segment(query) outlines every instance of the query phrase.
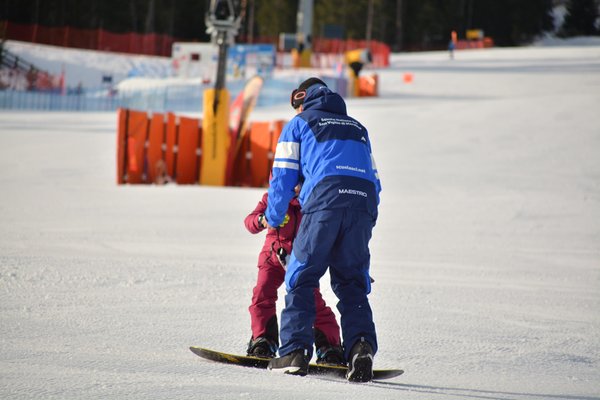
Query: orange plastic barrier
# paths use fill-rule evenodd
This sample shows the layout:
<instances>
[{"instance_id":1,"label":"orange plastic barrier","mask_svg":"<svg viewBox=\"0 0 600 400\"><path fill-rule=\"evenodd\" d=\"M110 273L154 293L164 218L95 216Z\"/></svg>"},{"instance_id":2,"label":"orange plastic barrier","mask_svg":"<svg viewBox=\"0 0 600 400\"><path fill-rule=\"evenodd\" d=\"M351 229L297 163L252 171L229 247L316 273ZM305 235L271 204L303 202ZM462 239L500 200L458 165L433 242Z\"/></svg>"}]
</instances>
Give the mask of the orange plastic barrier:
<instances>
[{"instance_id":1,"label":"orange plastic barrier","mask_svg":"<svg viewBox=\"0 0 600 400\"><path fill-rule=\"evenodd\" d=\"M179 123L179 119L176 115L172 113L168 113L167 116L166 141L165 142L166 146L165 151L165 160L167 172L168 176L172 177L176 175L176 167L177 147L178 135Z\"/></svg>"},{"instance_id":2,"label":"orange plastic barrier","mask_svg":"<svg viewBox=\"0 0 600 400\"><path fill-rule=\"evenodd\" d=\"M253 122L250 128L250 151L252 155L250 162L250 172L252 179L251 186L257 187L268 186L268 182L270 171L272 164L272 160L269 160L269 154L271 150L272 134L272 122Z\"/></svg>"},{"instance_id":3,"label":"orange plastic barrier","mask_svg":"<svg viewBox=\"0 0 600 400\"><path fill-rule=\"evenodd\" d=\"M267 187L269 183L269 178L274 158L276 146L283 127L287 121L280 120L276 120L271 122L253 122L250 126L241 144L240 151L234 163L233 180L231 185L235 186Z\"/></svg>"},{"instance_id":4,"label":"orange plastic barrier","mask_svg":"<svg viewBox=\"0 0 600 400\"><path fill-rule=\"evenodd\" d=\"M360 76L358 80L359 90L359 97L378 97L378 74L374 74L369 76Z\"/></svg>"},{"instance_id":5,"label":"orange plastic barrier","mask_svg":"<svg viewBox=\"0 0 600 400\"><path fill-rule=\"evenodd\" d=\"M118 184L163 183L174 181L179 184L198 184L201 166L202 122L197 118L179 117L172 113L149 115L145 112L123 109L119 109L117 115L118 122L117 137L117 180ZM231 185L238 186L267 187L278 140L286 121L276 120L267 122L255 122L249 125L234 163L233 177Z\"/></svg>"},{"instance_id":6,"label":"orange plastic barrier","mask_svg":"<svg viewBox=\"0 0 600 400\"><path fill-rule=\"evenodd\" d=\"M161 165L164 159L164 154L163 143L165 142L166 126L165 115L159 113L152 115L150 122L147 155L148 170L147 177L147 182L156 182L157 178L160 174L161 168L163 168Z\"/></svg>"},{"instance_id":7,"label":"orange plastic barrier","mask_svg":"<svg viewBox=\"0 0 600 400\"><path fill-rule=\"evenodd\" d=\"M246 129L247 131L242 140L240 145L240 149L234 162L232 173L232 180L231 184L234 186L243 186L247 187L252 185L250 161L252 157L251 148L250 125Z\"/></svg>"},{"instance_id":8,"label":"orange plastic barrier","mask_svg":"<svg viewBox=\"0 0 600 400\"><path fill-rule=\"evenodd\" d=\"M201 132L202 134L201 123L199 119L181 117L179 120L178 148L177 161L176 168L177 166L176 182L179 184L194 184L198 183L199 177Z\"/></svg>"},{"instance_id":9,"label":"orange plastic barrier","mask_svg":"<svg viewBox=\"0 0 600 400\"><path fill-rule=\"evenodd\" d=\"M272 161L274 158L278 140L283 128L287 122L286 120L276 120L274 121L273 122L273 129L271 139L271 144L270 149L272 153Z\"/></svg>"},{"instance_id":10,"label":"orange plastic barrier","mask_svg":"<svg viewBox=\"0 0 600 400\"><path fill-rule=\"evenodd\" d=\"M117 152L123 156L122 181L125 183L143 183L146 179L146 174L147 166L145 162L145 152L149 126L147 114L143 112L128 110L126 113L126 117L124 122L125 132L122 149Z\"/></svg>"},{"instance_id":11,"label":"orange plastic barrier","mask_svg":"<svg viewBox=\"0 0 600 400\"><path fill-rule=\"evenodd\" d=\"M129 110L121 108L117 110L117 118L118 122L117 133L117 157L116 161L117 171L117 183L121 184L125 183L125 168L126 162L125 158L126 150L126 145L127 131L126 129Z\"/></svg>"}]
</instances>

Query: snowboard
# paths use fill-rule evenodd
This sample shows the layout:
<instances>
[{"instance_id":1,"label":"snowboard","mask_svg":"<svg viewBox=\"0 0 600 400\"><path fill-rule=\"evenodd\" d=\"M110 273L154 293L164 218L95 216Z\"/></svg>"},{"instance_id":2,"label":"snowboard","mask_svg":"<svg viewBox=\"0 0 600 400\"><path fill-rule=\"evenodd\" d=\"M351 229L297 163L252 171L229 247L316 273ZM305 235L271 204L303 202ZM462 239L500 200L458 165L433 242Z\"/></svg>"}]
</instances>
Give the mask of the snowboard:
<instances>
[{"instance_id":1,"label":"snowboard","mask_svg":"<svg viewBox=\"0 0 600 400\"><path fill-rule=\"evenodd\" d=\"M247 367L263 369L267 369L269 359L255 357L230 354L194 346L189 348L193 353L205 359L217 362L242 366ZM336 377L345 379L347 368L342 366L319 365L310 363L308 373L310 375L323 375ZM381 380L393 378L401 375L405 372L400 369L378 369L373 371L373 380Z\"/></svg>"}]
</instances>

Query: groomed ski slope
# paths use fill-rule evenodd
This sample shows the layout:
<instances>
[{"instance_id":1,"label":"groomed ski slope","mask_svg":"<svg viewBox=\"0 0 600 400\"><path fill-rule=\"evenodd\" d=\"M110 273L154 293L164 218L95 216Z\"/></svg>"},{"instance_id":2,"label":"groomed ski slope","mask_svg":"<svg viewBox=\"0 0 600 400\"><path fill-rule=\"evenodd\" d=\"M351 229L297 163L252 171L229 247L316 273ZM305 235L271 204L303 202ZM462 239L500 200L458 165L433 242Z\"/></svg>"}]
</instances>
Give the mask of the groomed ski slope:
<instances>
[{"instance_id":1,"label":"groomed ski slope","mask_svg":"<svg viewBox=\"0 0 600 400\"><path fill-rule=\"evenodd\" d=\"M390 381L359 385L329 379L292 377L202 361L187 349L191 344L241 354L250 335L248 310L262 236L246 233L242 221L260 199L263 189L166 186L116 186L115 181L116 115L111 113L0 112L0 399L429 399L600 400L600 46L580 47L536 47L457 52L452 62L445 52L394 55L391 68L380 71L381 98L349 100L347 109L369 129L383 187L380 216L372 242L373 307L380 340L376 368L405 368L405 375ZM292 117L289 104L255 110L254 121ZM327 302L336 304L326 278L321 283ZM404 72L415 76L412 84L403 83Z\"/></svg>"}]
</instances>

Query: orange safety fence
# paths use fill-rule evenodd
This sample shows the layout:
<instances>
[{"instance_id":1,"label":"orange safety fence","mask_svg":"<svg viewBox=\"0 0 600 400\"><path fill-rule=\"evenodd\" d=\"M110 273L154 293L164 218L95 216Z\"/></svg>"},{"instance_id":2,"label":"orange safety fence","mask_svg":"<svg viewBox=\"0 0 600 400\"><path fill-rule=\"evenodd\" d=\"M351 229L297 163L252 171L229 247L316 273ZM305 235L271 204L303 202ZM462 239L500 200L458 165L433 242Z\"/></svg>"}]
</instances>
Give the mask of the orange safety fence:
<instances>
[{"instance_id":1,"label":"orange safety fence","mask_svg":"<svg viewBox=\"0 0 600 400\"><path fill-rule=\"evenodd\" d=\"M172 113L167 113L167 122L165 143L166 147L165 152L166 174L171 177L176 175L176 166L177 144L178 139L179 119L176 115Z\"/></svg>"},{"instance_id":2,"label":"orange safety fence","mask_svg":"<svg viewBox=\"0 0 600 400\"><path fill-rule=\"evenodd\" d=\"M178 116L172 113L163 114L159 113L152 114L126 109L118 109L117 147L117 184L143 184L175 182L179 184L198 184L200 173L202 123L200 119ZM249 125L237 155L233 162L234 167L231 185L236 186L267 187L278 138L286 122L282 120L264 122L254 122Z\"/></svg>"},{"instance_id":3,"label":"orange safety fence","mask_svg":"<svg viewBox=\"0 0 600 400\"><path fill-rule=\"evenodd\" d=\"M170 56L173 43L180 40L169 35L152 33L142 34L133 32L119 33L110 32L103 29L86 29L67 26L56 26L52 27L36 24L21 24L10 21L2 21L5 25L5 39L52 45L57 46L98 50L105 51L163 56Z\"/></svg>"},{"instance_id":4,"label":"orange safety fence","mask_svg":"<svg viewBox=\"0 0 600 400\"><path fill-rule=\"evenodd\" d=\"M250 162L251 174L252 179L251 186L255 187L268 186L268 181L270 168L269 157L271 138L271 122L253 122L250 127L250 138L251 144L250 151L252 155Z\"/></svg>"},{"instance_id":5,"label":"orange safety fence","mask_svg":"<svg viewBox=\"0 0 600 400\"><path fill-rule=\"evenodd\" d=\"M164 165L164 150L167 149L163 145L166 132L165 130L166 126L164 114L157 113L151 116L147 152L148 165L147 182L155 182L158 177L163 173Z\"/></svg>"},{"instance_id":6,"label":"orange safety fence","mask_svg":"<svg viewBox=\"0 0 600 400\"><path fill-rule=\"evenodd\" d=\"M59 46L136 54L144 54L170 57L173 43L190 40L177 38L164 34L150 33L142 34L134 32L115 33L102 29L87 29L68 26L46 26L38 24L23 24L5 20L0 20L5 26L5 39ZM378 67L389 67L390 47L384 43L374 40L330 39L317 37L312 40L314 53L340 53L359 48L369 48L373 56L373 66ZM277 38L263 37L259 38L255 37L253 43L277 43ZM240 43L243 43L244 37L239 37Z\"/></svg>"},{"instance_id":7,"label":"orange safety fence","mask_svg":"<svg viewBox=\"0 0 600 400\"><path fill-rule=\"evenodd\" d=\"M122 184L126 183L124 174L126 162L125 158L126 146L127 131L126 129L127 125L127 121L129 110L123 109L119 109L117 112L118 127L117 130L117 141L116 145L117 149L117 157L116 161L117 173L117 183Z\"/></svg>"},{"instance_id":8,"label":"orange safety fence","mask_svg":"<svg viewBox=\"0 0 600 400\"><path fill-rule=\"evenodd\" d=\"M128 183L142 183L146 181L146 143L149 131L149 123L148 116L146 112L135 111L129 110L126 127L126 143L125 158L125 173L124 180Z\"/></svg>"},{"instance_id":9,"label":"orange safety fence","mask_svg":"<svg viewBox=\"0 0 600 400\"><path fill-rule=\"evenodd\" d=\"M201 136L202 132L201 121L198 119L184 117L180 117L179 124L179 133L177 163L177 169L176 182L179 184L195 184L199 182L200 150Z\"/></svg>"},{"instance_id":10,"label":"orange safety fence","mask_svg":"<svg viewBox=\"0 0 600 400\"><path fill-rule=\"evenodd\" d=\"M249 165L252 155L250 152L250 141L251 139L249 134L244 134L238 153L233 162L232 178L231 183L234 186L251 186L252 179L250 175L251 169Z\"/></svg>"},{"instance_id":11,"label":"orange safety fence","mask_svg":"<svg viewBox=\"0 0 600 400\"><path fill-rule=\"evenodd\" d=\"M266 122L255 122L251 123L241 145L240 150L234 162L233 186L267 187L269 183L269 178L273 162L276 147L279 136L286 122L282 120L277 120Z\"/></svg>"}]
</instances>

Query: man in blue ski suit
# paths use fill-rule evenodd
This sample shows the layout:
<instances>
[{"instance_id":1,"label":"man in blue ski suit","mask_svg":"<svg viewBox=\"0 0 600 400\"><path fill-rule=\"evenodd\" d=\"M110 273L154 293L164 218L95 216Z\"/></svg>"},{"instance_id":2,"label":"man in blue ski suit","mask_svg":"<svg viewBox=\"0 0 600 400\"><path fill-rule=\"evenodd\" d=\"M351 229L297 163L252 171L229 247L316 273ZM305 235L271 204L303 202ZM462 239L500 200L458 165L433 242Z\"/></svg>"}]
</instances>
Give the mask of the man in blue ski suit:
<instances>
[{"instance_id":1,"label":"man in blue ski suit","mask_svg":"<svg viewBox=\"0 0 600 400\"><path fill-rule=\"evenodd\" d=\"M329 266L332 289L338 298L345 357L348 363L347 379L351 381L369 381L372 377L373 357L377 350L377 340L372 313L367 296L371 288L369 270L370 256L368 244L378 213L379 194L381 187L367 131L359 122L347 115L345 103L341 96L333 92L319 78L309 78L293 91L291 101L298 114L284 128L277 145L268 197L268 207L265 213L267 224L272 228L281 225L296 184L303 182L299 198L302 207L303 217L293 248L285 277L287 292L284 309L281 314L281 338L280 357L270 360L269 369L305 376L312 353L313 339L313 324L315 317L314 290Z\"/></svg>"}]
</instances>

